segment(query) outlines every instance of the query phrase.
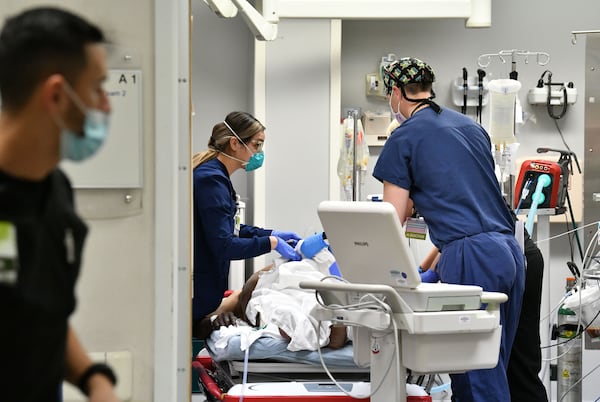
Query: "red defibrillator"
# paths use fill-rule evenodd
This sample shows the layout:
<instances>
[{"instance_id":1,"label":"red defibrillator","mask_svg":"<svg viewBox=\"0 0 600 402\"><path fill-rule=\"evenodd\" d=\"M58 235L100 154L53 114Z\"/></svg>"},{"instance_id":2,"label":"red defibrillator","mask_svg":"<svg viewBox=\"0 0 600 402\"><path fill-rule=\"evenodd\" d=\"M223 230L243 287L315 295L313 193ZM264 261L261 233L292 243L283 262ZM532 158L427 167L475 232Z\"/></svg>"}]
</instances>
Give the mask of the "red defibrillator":
<instances>
[{"instance_id":1,"label":"red defibrillator","mask_svg":"<svg viewBox=\"0 0 600 402\"><path fill-rule=\"evenodd\" d=\"M537 153L545 153L551 151L560 153L560 159L556 162L545 160L527 160L522 163L514 194L514 205L515 209L530 209L532 202L532 196L536 186L539 177L544 174L548 175L552 181L549 186L543 188L544 201L536 207L543 209L551 208L559 209L564 207L565 199L568 199L568 194L569 176L571 173L572 161L572 157L575 161L580 174L581 172L577 158L573 152L546 148L538 148Z\"/></svg>"}]
</instances>

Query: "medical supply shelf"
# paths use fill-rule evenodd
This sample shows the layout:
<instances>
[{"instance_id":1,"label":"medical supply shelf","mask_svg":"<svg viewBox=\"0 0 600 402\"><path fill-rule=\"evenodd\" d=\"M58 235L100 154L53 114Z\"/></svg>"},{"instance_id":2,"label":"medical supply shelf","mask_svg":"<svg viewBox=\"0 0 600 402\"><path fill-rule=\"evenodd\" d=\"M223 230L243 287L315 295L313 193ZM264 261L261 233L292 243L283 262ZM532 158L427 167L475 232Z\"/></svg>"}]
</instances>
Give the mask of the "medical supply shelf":
<instances>
[{"instance_id":1,"label":"medical supply shelf","mask_svg":"<svg viewBox=\"0 0 600 402\"><path fill-rule=\"evenodd\" d=\"M559 207L555 208L538 208L536 214L539 216L554 216L564 214L566 211L566 207ZM522 209L518 211L518 215L528 215L530 211L530 209Z\"/></svg>"}]
</instances>

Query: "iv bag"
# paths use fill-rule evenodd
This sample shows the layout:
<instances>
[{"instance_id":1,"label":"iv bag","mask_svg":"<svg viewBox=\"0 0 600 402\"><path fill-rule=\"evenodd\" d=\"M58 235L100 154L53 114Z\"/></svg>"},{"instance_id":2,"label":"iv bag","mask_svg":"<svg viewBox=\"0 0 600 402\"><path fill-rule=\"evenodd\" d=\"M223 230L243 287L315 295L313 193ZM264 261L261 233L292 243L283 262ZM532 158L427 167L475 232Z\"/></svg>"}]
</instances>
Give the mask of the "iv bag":
<instances>
[{"instance_id":1,"label":"iv bag","mask_svg":"<svg viewBox=\"0 0 600 402\"><path fill-rule=\"evenodd\" d=\"M488 88L490 96L490 124L489 133L494 144L508 144L517 141L514 135L515 115L515 107L516 97L521 87L521 82L510 79L498 79L488 82Z\"/></svg>"},{"instance_id":2,"label":"iv bag","mask_svg":"<svg viewBox=\"0 0 600 402\"><path fill-rule=\"evenodd\" d=\"M337 167L338 176L340 180L343 193L344 200L353 200L352 191L354 185L353 180L353 172L356 168L359 177L357 181L360 186L364 186L364 175L366 172L369 159L369 151L364 132L363 126L360 119L355 120L350 114L343 122L342 127L342 138L340 152ZM356 160L354 157L354 124L357 124L356 155Z\"/></svg>"}]
</instances>

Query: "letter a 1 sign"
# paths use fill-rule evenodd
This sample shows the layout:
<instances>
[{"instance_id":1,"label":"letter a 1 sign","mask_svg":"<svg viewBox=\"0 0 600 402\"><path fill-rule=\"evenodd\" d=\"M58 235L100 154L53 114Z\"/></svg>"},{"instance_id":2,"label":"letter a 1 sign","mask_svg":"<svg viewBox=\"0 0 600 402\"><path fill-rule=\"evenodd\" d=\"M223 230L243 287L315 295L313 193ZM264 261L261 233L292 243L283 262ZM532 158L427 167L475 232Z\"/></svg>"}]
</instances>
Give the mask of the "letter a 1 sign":
<instances>
[{"instance_id":1,"label":"letter a 1 sign","mask_svg":"<svg viewBox=\"0 0 600 402\"><path fill-rule=\"evenodd\" d=\"M143 184L142 107L142 70L128 69L111 69L103 86L107 94L111 107L108 135L102 148L91 159L78 163L64 160L61 165L65 170L76 188L141 188Z\"/></svg>"}]
</instances>

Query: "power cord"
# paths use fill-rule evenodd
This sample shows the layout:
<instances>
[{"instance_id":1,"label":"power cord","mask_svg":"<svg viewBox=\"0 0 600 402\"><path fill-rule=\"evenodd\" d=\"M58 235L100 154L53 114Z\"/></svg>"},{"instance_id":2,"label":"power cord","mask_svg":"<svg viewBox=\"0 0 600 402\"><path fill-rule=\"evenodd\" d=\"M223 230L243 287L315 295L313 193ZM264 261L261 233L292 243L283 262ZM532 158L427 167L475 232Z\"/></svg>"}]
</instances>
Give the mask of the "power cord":
<instances>
[{"instance_id":1,"label":"power cord","mask_svg":"<svg viewBox=\"0 0 600 402\"><path fill-rule=\"evenodd\" d=\"M483 83L483 79L486 75L486 74L485 70L481 69L477 69L478 81L478 102L476 114L476 119L479 124L482 124L482 117L483 97L484 88Z\"/></svg>"},{"instance_id":2,"label":"power cord","mask_svg":"<svg viewBox=\"0 0 600 402\"><path fill-rule=\"evenodd\" d=\"M566 114L568 107L567 90L567 86L563 83L552 83L552 72L549 70L545 70L538 81L537 86L539 88L543 88L546 84L548 91L546 101L546 106L548 114L552 119L557 120L562 118ZM558 115L554 113L555 106L551 104L552 98L552 86L560 86L563 94L562 101L561 109ZM547 74L548 78L547 82L544 82L544 78ZM570 87L572 87L573 83L566 84Z\"/></svg>"},{"instance_id":3,"label":"power cord","mask_svg":"<svg viewBox=\"0 0 600 402\"><path fill-rule=\"evenodd\" d=\"M468 75L466 67L462 67L463 88L463 105L461 106L461 110L462 114L467 114L467 108L468 88Z\"/></svg>"}]
</instances>

